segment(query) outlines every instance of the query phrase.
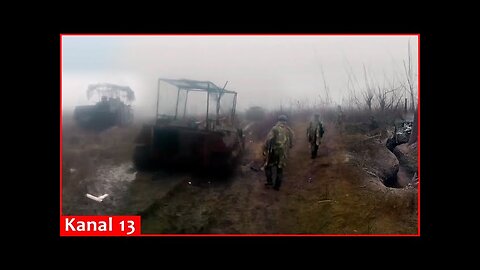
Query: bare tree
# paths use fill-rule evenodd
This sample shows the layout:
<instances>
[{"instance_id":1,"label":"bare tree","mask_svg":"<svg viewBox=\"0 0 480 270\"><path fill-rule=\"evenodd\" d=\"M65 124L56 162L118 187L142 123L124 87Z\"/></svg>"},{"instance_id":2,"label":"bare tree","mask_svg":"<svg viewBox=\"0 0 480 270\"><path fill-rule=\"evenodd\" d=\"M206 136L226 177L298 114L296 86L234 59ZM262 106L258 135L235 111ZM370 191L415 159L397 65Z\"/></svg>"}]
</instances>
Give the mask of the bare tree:
<instances>
[{"instance_id":1,"label":"bare tree","mask_svg":"<svg viewBox=\"0 0 480 270\"><path fill-rule=\"evenodd\" d=\"M355 86L352 81L352 78L348 72L347 70L348 79L347 83L348 99L349 107L353 107L355 106L359 109L361 108L361 104L360 100L357 96L357 94L355 90Z\"/></svg>"},{"instance_id":2,"label":"bare tree","mask_svg":"<svg viewBox=\"0 0 480 270\"><path fill-rule=\"evenodd\" d=\"M407 82L407 87L406 87L410 95L410 110L413 111L415 110L415 103L414 98L415 94L414 89L414 79L415 75L413 74L410 47L410 40L408 43L408 68L405 62L405 60L403 61L405 74Z\"/></svg>"},{"instance_id":3,"label":"bare tree","mask_svg":"<svg viewBox=\"0 0 480 270\"><path fill-rule=\"evenodd\" d=\"M392 108L392 110L396 110L395 111L399 110L400 107L402 103L403 97L402 91L398 91L402 89L401 87L400 87L396 89L391 96Z\"/></svg>"},{"instance_id":4,"label":"bare tree","mask_svg":"<svg viewBox=\"0 0 480 270\"><path fill-rule=\"evenodd\" d=\"M396 86L395 78L394 76L388 86L386 84L387 79L385 73L384 75L384 80L383 87L377 86L377 88L375 94L375 99L377 100L379 109L383 112L387 110L396 109L401 100L397 97L397 93L400 88Z\"/></svg>"},{"instance_id":5,"label":"bare tree","mask_svg":"<svg viewBox=\"0 0 480 270\"><path fill-rule=\"evenodd\" d=\"M373 92L368 89L365 89L367 90L363 92L363 96L365 103L366 104L369 111L373 110L372 109L372 102L374 97Z\"/></svg>"},{"instance_id":6,"label":"bare tree","mask_svg":"<svg viewBox=\"0 0 480 270\"><path fill-rule=\"evenodd\" d=\"M359 110L362 109L363 105L362 101L362 97L358 95L358 92L360 88L359 82L354 72L352 67L349 62L347 58L343 58L345 59L345 63L344 63L347 76L347 83L348 99L348 103L351 108L355 107Z\"/></svg>"},{"instance_id":7,"label":"bare tree","mask_svg":"<svg viewBox=\"0 0 480 270\"><path fill-rule=\"evenodd\" d=\"M374 96L373 92L370 87L370 85L368 81L366 69L364 63L363 65L365 80L365 84L366 88L362 94L366 105L367 105L368 110L371 111L372 109L372 103Z\"/></svg>"},{"instance_id":8,"label":"bare tree","mask_svg":"<svg viewBox=\"0 0 480 270\"><path fill-rule=\"evenodd\" d=\"M386 88L382 88L379 86L377 86L377 90L375 94L375 97L378 102L378 105L381 112L385 111L389 105L388 103L387 105L388 99L388 94L392 92L392 90L387 90Z\"/></svg>"},{"instance_id":9,"label":"bare tree","mask_svg":"<svg viewBox=\"0 0 480 270\"><path fill-rule=\"evenodd\" d=\"M324 72L323 67L324 66L320 65L321 72L324 85L325 97L325 105L330 105L332 101L330 95L329 88L327 84Z\"/></svg>"}]
</instances>

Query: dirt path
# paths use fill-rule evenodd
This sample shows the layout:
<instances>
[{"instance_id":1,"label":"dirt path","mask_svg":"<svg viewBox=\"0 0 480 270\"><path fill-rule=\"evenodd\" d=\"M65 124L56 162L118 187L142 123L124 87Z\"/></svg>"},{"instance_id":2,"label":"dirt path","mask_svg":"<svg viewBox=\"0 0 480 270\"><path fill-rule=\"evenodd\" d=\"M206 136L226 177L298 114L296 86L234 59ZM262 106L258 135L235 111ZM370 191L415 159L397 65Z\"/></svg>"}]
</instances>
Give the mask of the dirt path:
<instances>
[{"instance_id":1,"label":"dirt path","mask_svg":"<svg viewBox=\"0 0 480 270\"><path fill-rule=\"evenodd\" d=\"M307 123L299 123L292 126L296 135L293 149L291 150L287 167L284 173L284 181L280 192L264 187L265 177L263 171L256 172L250 169L249 160L261 160L261 142L248 141L244 165L240 167L236 176L226 182L204 179L196 185L184 181L142 214L142 233L310 233L351 234L362 233L416 233L415 194L410 191L388 188L382 185L378 180L368 176L351 162L350 157L343 144L343 135L339 134L333 125L326 125L326 131L317 159L311 160L305 133Z\"/></svg>"}]
</instances>

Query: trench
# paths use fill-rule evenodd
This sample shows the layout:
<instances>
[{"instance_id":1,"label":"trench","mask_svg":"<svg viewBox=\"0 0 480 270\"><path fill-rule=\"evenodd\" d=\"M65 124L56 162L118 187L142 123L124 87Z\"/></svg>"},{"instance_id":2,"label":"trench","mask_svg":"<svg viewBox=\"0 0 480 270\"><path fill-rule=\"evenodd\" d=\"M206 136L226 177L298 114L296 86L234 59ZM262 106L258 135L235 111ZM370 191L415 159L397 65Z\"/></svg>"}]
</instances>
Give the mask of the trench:
<instances>
[{"instance_id":1,"label":"trench","mask_svg":"<svg viewBox=\"0 0 480 270\"><path fill-rule=\"evenodd\" d=\"M399 169L397 173L394 177L391 177L383 180L385 181L383 182L386 187L395 188L404 188L408 186L408 185L411 181L414 175L414 174L409 172L406 168L406 167L401 164L401 162L399 162Z\"/></svg>"},{"instance_id":2,"label":"trench","mask_svg":"<svg viewBox=\"0 0 480 270\"><path fill-rule=\"evenodd\" d=\"M392 145L388 145L388 141L386 145L386 146L389 150L389 151L393 153L399 162L399 169L396 175L387 179L384 179L384 185L388 187L395 188L403 188L407 187L409 183L411 183L412 180L414 176L414 173L410 172L405 165L404 161L396 155L393 149L400 144Z\"/></svg>"}]
</instances>

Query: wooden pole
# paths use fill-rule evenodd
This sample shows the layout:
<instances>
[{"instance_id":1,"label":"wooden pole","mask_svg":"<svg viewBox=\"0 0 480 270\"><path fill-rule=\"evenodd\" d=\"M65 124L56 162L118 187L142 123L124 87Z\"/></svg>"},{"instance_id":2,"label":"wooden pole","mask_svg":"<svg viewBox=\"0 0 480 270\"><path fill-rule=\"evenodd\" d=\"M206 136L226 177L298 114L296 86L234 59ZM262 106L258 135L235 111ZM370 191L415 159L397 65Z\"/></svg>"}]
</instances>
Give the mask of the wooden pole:
<instances>
[{"instance_id":1,"label":"wooden pole","mask_svg":"<svg viewBox=\"0 0 480 270\"><path fill-rule=\"evenodd\" d=\"M178 110L179 98L180 88L178 88L177 93L177 99L176 106L175 115L174 119L177 119Z\"/></svg>"},{"instance_id":2,"label":"wooden pole","mask_svg":"<svg viewBox=\"0 0 480 270\"><path fill-rule=\"evenodd\" d=\"M189 92L187 89L186 96L184 106L183 114L183 118L185 118L186 114L186 109L188 100L188 96Z\"/></svg>"},{"instance_id":3,"label":"wooden pole","mask_svg":"<svg viewBox=\"0 0 480 270\"><path fill-rule=\"evenodd\" d=\"M207 93L207 106L206 121L206 130L210 129L209 128L209 116L208 118L209 110L209 94L210 94L209 90L209 86L208 84Z\"/></svg>"},{"instance_id":4,"label":"wooden pole","mask_svg":"<svg viewBox=\"0 0 480 270\"><path fill-rule=\"evenodd\" d=\"M158 118L159 101L160 83L160 78L158 81L157 96L156 112L155 122L155 124Z\"/></svg>"}]
</instances>

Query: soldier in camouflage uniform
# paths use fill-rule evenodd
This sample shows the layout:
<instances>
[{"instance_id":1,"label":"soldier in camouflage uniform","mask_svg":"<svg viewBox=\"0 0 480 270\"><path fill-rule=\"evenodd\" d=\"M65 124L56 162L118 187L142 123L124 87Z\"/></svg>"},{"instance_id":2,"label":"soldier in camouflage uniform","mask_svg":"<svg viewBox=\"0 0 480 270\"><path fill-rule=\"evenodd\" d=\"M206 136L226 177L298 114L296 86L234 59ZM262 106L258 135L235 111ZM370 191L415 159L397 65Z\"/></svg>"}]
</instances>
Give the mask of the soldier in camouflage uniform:
<instances>
[{"instance_id":1,"label":"soldier in camouflage uniform","mask_svg":"<svg viewBox=\"0 0 480 270\"><path fill-rule=\"evenodd\" d=\"M345 116L342 110L340 105L338 105L337 108L337 119L336 123L337 127L341 128L344 122L345 118Z\"/></svg>"},{"instance_id":2,"label":"soldier in camouflage uniform","mask_svg":"<svg viewBox=\"0 0 480 270\"><path fill-rule=\"evenodd\" d=\"M319 119L319 114L315 114L314 116L314 120L310 122L309 126L307 129L307 137L310 144L311 156L312 159L316 158L318 149L321 142L321 138L322 138L324 133L324 129L322 124Z\"/></svg>"},{"instance_id":3,"label":"soldier in camouflage uniform","mask_svg":"<svg viewBox=\"0 0 480 270\"><path fill-rule=\"evenodd\" d=\"M283 169L286 165L288 149L292 148L293 144L293 132L290 127L286 124L287 118L285 115L280 115L277 124L270 130L263 148L263 154L266 160L264 168L267 180L266 186L273 186L273 180L272 178L273 174L273 169L276 168L276 178L274 186L274 190L279 190L282 180L283 173Z\"/></svg>"}]
</instances>

